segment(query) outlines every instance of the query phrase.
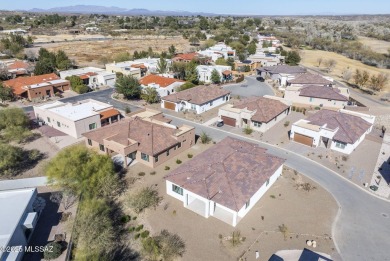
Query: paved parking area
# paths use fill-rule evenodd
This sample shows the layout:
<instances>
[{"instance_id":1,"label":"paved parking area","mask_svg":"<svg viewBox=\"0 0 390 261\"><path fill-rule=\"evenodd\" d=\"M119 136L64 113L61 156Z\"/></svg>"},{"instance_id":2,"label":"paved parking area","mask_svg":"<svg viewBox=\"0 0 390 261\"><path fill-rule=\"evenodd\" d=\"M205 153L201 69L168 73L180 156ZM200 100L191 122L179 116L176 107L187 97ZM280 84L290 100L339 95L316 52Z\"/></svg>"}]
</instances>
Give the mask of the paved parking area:
<instances>
[{"instance_id":1,"label":"paved parking area","mask_svg":"<svg viewBox=\"0 0 390 261\"><path fill-rule=\"evenodd\" d=\"M272 87L267 84L268 83L258 81L255 77L251 76L247 77L244 78L246 79L242 82L237 84L228 85L224 86L224 89L231 91L232 95L235 96L245 97L254 96L274 95L274 93Z\"/></svg>"}]
</instances>

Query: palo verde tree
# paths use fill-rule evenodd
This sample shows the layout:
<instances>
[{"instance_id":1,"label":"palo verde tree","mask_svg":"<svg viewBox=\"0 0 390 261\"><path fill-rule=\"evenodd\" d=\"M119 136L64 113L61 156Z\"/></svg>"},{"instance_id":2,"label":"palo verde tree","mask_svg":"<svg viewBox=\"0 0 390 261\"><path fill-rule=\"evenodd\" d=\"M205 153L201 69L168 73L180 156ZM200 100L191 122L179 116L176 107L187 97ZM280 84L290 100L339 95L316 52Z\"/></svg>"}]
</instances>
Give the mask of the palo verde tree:
<instances>
[{"instance_id":1,"label":"palo verde tree","mask_svg":"<svg viewBox=\"0 0 390 261\"><path fill-rule=\"evenodd\" d=\"M217 84L221 82L221 77L219 73L216 69L214 69L211 74L211 77L210 78L212 83Z\"/></svg>"},{"instance_id":2,"label":"palo verde tree","mask_svg":"<svg viewBox=\"0 0 390 261\"><path fill-rule=\"evenodd\" d=\"M141 94L141 98L146 101L146 102L150 104L159 102L160 98L158 93L156 89L152 87L147 87L143 89Z\"/></svg>"}]
</instances>

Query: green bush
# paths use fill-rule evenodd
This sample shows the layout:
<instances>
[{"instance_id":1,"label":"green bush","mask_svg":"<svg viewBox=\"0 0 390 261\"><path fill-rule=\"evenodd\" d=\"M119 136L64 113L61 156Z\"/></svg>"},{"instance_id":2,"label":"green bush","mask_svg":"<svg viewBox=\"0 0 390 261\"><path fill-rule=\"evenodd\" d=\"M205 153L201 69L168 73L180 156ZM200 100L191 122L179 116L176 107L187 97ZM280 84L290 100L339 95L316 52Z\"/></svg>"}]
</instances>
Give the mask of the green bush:
<instances>
[{"instance_id":1,"label":"green bush","mask_svg":"<svg viewBox=\"0 0 390 261\"><path fill-rule=\"evenodd\" d=\"M285 121L284 126L287 127L289 126L290 122L289 121Z\"/></svg>"},{"instance_id":2,"label":"green bush","mask_svg":"<svg viewBox=\"0 0 390 261\"><path fill-rule=\"evenodd\" d=\"M129 230L130 234L131 233L135 231L135 227L130 227Z\"/></svg>"},{"instance_id":3,"label":"green bush","mask_svg":"<svg viewBox=\"0 0 390 261\"><path fill-rule=\"evenodd\" d=\"M57 242L50 242L45 246L43 255L45 260L50 260L58 258L61 255L62 251L62 246Z\"/></svg>"},{"instance_id":4,"label":"green bush","mask_svg":"<svg viewBox=\"0 0 390 261\"><path fill-rule=\"evenodd\" d=\"M137 216L135 216L131 219L136 220L137 218Z\"/></svg>"},{"instance_id":5,"label":"green bush","mask_svg":"<svg viewBox=\"0 0 390 261\"><path fill-rule=\"evenodd\" d=\"M126 106L125 109L125 113L127 114L131 113L131 110L129 106Z\"/></svg>"},{"instance_id":6,"label":"green bush","mask_svg":"<svg viewBox=\"0 0 390 261\"><path fill-rule=\"evenodd\" d=\"M177 164L181 164L183 162L179 159L177 159L176 162Z\"/></svg>"},{"instance_id":7,"label":"green bush","mask_svg":"<svg viewBox=\"0 0 390 261\"><path fill-rule=\"evenodd\" d=\"M164 170L165 169L166 170L170 170L170 167L169 166L165 166Z\"/></svg>"},{"instance_id":8,"label":"green bush","mask_svg":"<svg viewBox=\"0 0 390 261\"><path fill-rule=\"evenodd\" d=\"M156 171L152 171L151 170L150 175L155 175L156 173Z\"/></svg>"},{"instance_id":9,"label":"green bush","mask_svg":"<svg viewBox=\"0 0 390 261\"><path fill-rule=\"evenodd\" d=\"M140 172L139 171L138 176L145 176L145 172Z\"/></svg>"},{"instance_id":10,"label":"green bush","mask_svg":"<svg viewBox=\"0 0 390 261\"><path fill-rule=\"evenodd\" d=\"M150 232L147 230L143 231L140 235L141 235L141 238L145 238L149 236Z\"/></svg>"},{"instance_id":11,"label":"green bush","mask_svg":"<svg viewBox=\"0 0 390 261\"><path fill-rule=\"evenodd\" d=\"M141 225L143 224L139 225L136 229L137 232L141 231L143 229L143 225Z\"/></svg>"},{"instance_id":12,"label":"green bush","mask_svg":"<svg viewBox=\"0 0 390 261\"><path fill-rule=\"evenodd\" d=\"M202 145L203 144L207 144L213 140L211 138L207 133L203 132L202 133L200 137Z\"/></svg>"},{"instance_id":13,"label":"green bush","mask_svg":"<svg viewBox=\"0 0 390 261\"><path fill-rule=\"evenodd\" d=\"M191 153L187 154L188 159L189 158L192 158L193 156L193 154L189 154Z\"/></svg>"},{"instance_id":14,"label":"green bush","mask_svg":"<svg viewBox=\"0 0 390 261\"><path fill-rule=\"evenodd\" d=\"M244 133L248 135L252 134L253 130L254 129L252 129L248 126L246 126L243 130Z\"/></svg>"},{"instance_id":15,"label":"green bush","mask_svg":"<svg viewBox=\"0 0 390 261\"><path fill-rule=\"evenodd\" d=\"M133 237L136 239L138 239L140 236L140 234L138 233Z\"/></svg>"},{"instance_id":16,"label":"green bush","mask_svg":"<svg viewBox=\"0 0 390 261\"><path fill-rule=\"evenodd\" d=\"M317 106L316 105L315 110L320 110L320 108L321 107Z\"/></svg>"},{"instance_id":17,"label":"green bush","mask_svg":"<svg viewBox=\"0 0 390 261\"><path fill-rule=\"evenodd\" d=\"M124 224L129 222L131 220L131 216L127 215L123 215L125 216L122 216L120 220L122 224L123 223Z\"/></svg>"}]
</instances>

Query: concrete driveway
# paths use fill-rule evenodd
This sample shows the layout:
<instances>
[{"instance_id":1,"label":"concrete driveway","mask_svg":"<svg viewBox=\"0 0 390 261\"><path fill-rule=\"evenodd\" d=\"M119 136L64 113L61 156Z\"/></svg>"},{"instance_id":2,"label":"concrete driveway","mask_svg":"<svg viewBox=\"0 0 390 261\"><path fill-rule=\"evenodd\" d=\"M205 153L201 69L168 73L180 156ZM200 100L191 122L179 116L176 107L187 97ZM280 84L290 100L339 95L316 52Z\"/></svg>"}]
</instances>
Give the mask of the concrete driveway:
<instances>
[{"instance_id":1,"label":"concrete driveway","mask_svg":"<svg viewBox=\"0 0 390 261\"><path fill-rule=\"evenodd\" d=\"M249 76L244 78L246 79L242 82L237 84L233 84L224 86L224 89L228 90L232 92L232 95L237 96L237 95L242 97L255 96L274 95L274 93L272 89L267 83L258 81L255 76Z\"/></svg>"}]
</instances>

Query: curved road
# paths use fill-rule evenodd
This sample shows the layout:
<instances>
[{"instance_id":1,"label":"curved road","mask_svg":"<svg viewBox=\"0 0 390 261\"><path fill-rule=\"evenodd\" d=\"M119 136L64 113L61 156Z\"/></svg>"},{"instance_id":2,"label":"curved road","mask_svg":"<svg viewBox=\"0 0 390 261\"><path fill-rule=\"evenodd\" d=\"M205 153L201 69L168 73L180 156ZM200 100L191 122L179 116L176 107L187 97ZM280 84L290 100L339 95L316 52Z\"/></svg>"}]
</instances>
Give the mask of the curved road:
<instances>
[{"instance_id":1,"label":"curved road","mask_svg":"<svg viewBox=\"0 0 390 261\"><path fill-rule=\"evenodd\" d=\"M206 126L186 120L170 115L165 115L173 120L172 124L190 124L196 127L197 135L204 131L217 141L229 136L233 136L237 138L260 144L263 147L268 149L270 153L286 159L286 165L309 177L329 191L334 197L338 203L340 208L339 214L334 223L332 233L337 249L343 260L362 260L379 261L390 260L390 202L378 198L370 194L336 173L325 167L303 156L267 143L262 142L231 133L212 127ZM112 88L104 91L93 92L74 97L62 99L62 101L74 102L81 99L92 98L105 102L109 102L118 108L123 110L128 104L111 99ZM27 111L32 111L32 106L23 108ZM139 108L130 105L133 112ZM257 84L259 83L252 77L250 81Z\"/></svg>"}]
</instances>

